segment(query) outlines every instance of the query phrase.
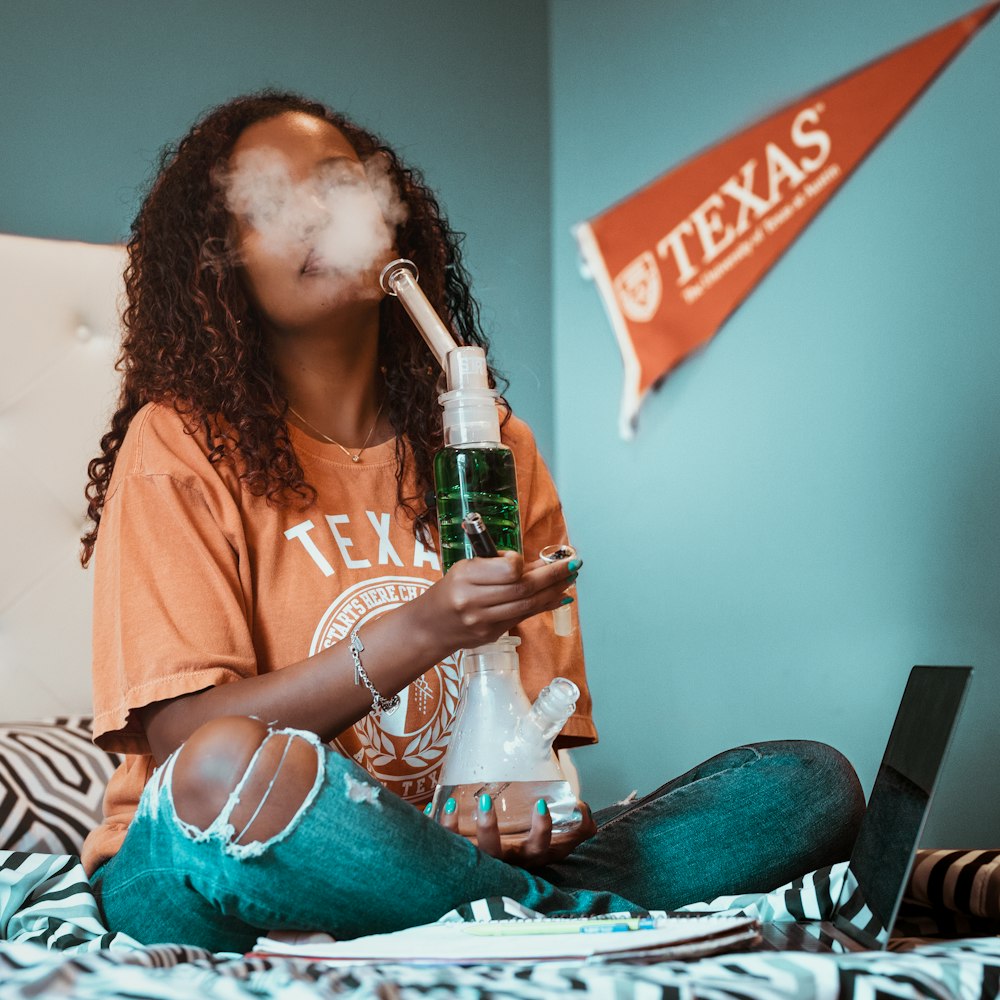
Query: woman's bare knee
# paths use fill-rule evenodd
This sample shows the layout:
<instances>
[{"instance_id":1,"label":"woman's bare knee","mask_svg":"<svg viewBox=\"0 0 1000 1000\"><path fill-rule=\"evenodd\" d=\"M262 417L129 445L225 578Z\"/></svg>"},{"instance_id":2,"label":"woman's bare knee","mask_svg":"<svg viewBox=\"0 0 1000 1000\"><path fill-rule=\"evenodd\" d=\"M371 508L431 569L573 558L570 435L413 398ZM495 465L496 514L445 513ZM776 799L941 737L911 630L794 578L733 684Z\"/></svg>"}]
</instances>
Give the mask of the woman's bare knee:
<instances>
[{"instance_id":1,"label":"woman's bare knee","mask_svg":"<svg viewBox=\"0 0 1000 1000\"><path fill-rule=\"evenodd\" d=\"M243 717L227 717L210 721L196 730L179 751L174 768L172 786L174 807L180 820L203 831L220 815L235 790L239 789L239 796L228 819L236 844L267 840L284 830L302 806L316 781L319 749L306 738L284 731L272 732L259 720Z\"/></svg>"}]
</instances>

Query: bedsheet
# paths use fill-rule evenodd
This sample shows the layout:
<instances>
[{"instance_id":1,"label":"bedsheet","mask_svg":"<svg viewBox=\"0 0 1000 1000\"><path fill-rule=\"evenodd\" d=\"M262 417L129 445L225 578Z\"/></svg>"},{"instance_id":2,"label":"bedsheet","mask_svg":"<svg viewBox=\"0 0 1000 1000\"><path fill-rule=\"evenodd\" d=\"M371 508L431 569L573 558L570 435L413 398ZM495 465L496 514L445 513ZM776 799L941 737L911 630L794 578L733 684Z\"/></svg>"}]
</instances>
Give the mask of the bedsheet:
<instances>
[{"instance_id":1,"label":"bedsheet","mask_svg":"<svg viewBox=\"0 0 1000 1000\"><path fill-rule=\"evenodd\" d=\"M688 962L664 962L655 964L555 962L534 965L434 966L381 964L340 970L305 960L210 953L202 949L170 945L144 947L124 935L110 933L103 923L79 861L74 856L0 853L0 1000L59 995L85 998L149 997L153 1000L186 1000L190 998L331 997L367 998L454 997L548 998L565 992L584 998L626 1000L662 997L680 1000L869 1000L873 998L992 1000L1000 996L1000 937L969 938L945 942L896 942L908 950L835 956L794 953L735 953ZM745 912L788 917L822 908L841 874L836 865L761 897L729 897L728 904ZM468 918L474 903L447 916L451 919ZM728 902L720 899L710 904L720 909Z\"/></svg>"},{"instance_id":2,"label":"bedsheet","mask_svg":"<svg viewBox=\"0 0 1000 1000\"><path fill-rule=\"evenodd\" d=\"M384 998L448 997L541 1000L565 993L584 998L626 1000L690 1000L863 1000L897 998L904 1000L991 1000L1000 994L1000 943L994 938L920 947L908 953L872 953L840 957L785 953L757 953L654 965L550 963L528 966L448 966L382 965L337 970L302 961L217 956L169 946L92 952L77 957L48 951L37 945L10 943L0 945L0 999L7 1000L44 996L72 996L81 1000L135 997L166 1000L280 997L294 1000L319 997Z\"/></svg>"}]
</instances>

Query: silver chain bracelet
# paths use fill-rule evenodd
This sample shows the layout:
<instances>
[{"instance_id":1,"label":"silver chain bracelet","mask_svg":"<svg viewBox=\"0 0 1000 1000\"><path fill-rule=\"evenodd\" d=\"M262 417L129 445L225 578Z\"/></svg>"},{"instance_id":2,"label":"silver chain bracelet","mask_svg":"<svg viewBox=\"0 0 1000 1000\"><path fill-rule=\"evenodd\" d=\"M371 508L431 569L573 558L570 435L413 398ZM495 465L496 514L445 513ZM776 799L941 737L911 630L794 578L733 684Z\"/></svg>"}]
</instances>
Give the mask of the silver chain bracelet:
<instances>
[{"instance_id":1,"label":"silver chain bracelet","mask_svg":"<svg viewBox=\"0 0 1000 1000\"><path fill-rule=\"evenodd\" d=\"M350 648L354 662L354 680L356 687L359 683L363 683L372 695L372 707L370 711L372 715L391 714L400 706L400 698L398 694L387 699L379 692L370 679L362 664L360 653L366 648L357 632L360 626L356 626L350 635Z\"/></svg>"}]
</instances>

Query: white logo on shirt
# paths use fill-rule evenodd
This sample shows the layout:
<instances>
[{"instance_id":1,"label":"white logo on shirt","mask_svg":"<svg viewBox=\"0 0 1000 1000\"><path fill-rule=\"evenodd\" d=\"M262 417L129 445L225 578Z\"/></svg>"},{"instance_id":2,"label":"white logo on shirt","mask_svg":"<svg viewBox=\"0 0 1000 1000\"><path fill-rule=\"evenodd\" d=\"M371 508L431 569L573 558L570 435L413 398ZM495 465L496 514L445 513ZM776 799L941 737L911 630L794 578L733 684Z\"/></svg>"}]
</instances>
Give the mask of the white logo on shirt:
<instances>
[{"instance_id":1,"label":"white logo on shirt","mask_svg":"<svg viewBox=\"0 0 1000 1000\"><path fill-rule=\"evenodd\" d=\"M298 541L313 562L327 578L335 574L334 567L327 555L334 555L328 544L331 538L343 564L348 569L366 569L373 566L369 558L356 558L352 551L356 543L347 531L357 532L358 526L352 527L349 516L345 514L326 514L325 519L329 532L329 537L319 530L311 519L306 519L284 531L285 539ZM368 524L361 524L360 529L363 533L374 532L378 543L378 564L382 566L392 564L402 569L404 563L389 538L392 521L390 514L383 512L379 514L369 510L365 512ZM441 570L437 553L425 547L415 536L412 540L414 546L411 564L414 568L429 566L436 571ZM327 548L327 554L323 550L324 544ZM366 544L365 551L371 551Z\"/></svg>"}]
</instances>

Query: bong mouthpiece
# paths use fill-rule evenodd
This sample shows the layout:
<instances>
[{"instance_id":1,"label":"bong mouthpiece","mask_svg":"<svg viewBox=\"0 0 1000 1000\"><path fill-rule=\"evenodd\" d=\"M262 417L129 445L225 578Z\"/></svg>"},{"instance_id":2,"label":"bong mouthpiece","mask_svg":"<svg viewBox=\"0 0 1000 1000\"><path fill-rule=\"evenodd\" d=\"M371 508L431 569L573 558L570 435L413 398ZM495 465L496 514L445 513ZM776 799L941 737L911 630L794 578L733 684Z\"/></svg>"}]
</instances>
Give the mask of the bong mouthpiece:
<instances>
[{"instance_id":1,"label":"bong mouthpiece","mask_svg":"<svg viewBox=\"0 0 1000 1000\"><path fill-rule=\"evenodd\" d=\"M379 283L383 291L398 298L411 318L444 372L448 373L447 355L458 346L451 332L445 325L417 283L419 273L415 264L408 259L400 258L392 261L383 268L379 277Z\"/></svg>"}]
</instances>

